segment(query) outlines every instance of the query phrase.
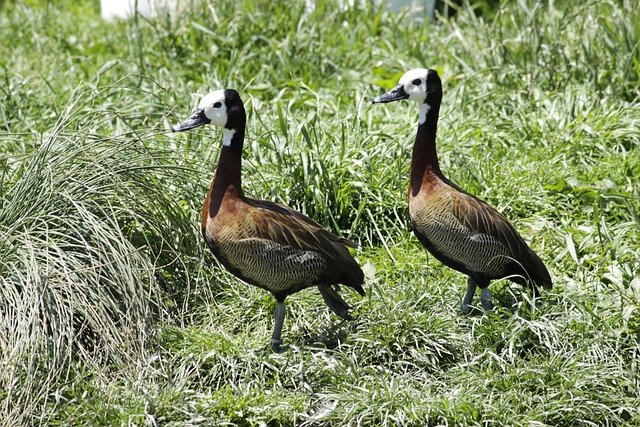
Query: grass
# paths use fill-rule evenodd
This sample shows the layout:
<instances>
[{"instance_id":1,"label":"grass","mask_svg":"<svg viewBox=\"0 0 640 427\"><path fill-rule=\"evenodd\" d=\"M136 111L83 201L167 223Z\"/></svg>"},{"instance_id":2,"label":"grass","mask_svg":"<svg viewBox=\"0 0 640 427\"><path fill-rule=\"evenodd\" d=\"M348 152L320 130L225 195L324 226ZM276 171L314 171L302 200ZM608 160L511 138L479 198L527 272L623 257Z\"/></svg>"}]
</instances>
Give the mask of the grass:
<instances>
[{"instance_id":1,"label":"grass","mask_svg":"<svg viewBox=\"0 0 640 427\"><path fill-rule=\"evenodd\" d=\"M424 23L421 11L392 12L370 4L345 5L327 0L315 2L204 2L173 16L108 23L100 21L98 3L32 1L0 3L0 180L0 419L4 424L321 425L639 425L640 413L640 219L640 9L633 2L608 0L577 6L556 2L481 2L454 7L455 14ZM247 194L288 204L363 246L357 255L367 274L365 299L345 290L358 319L340 323L312 289L289 298L283 338L288 349L280 354L258 354L271 332L274 300L265 292L243 284L219 266L203 244L198 228L199 209L217 159L220 135L212 130L172 136L167 128L190 112L200 94L229 85L241 91L249 116L243 179ZM455 182L492 204L509 217L550 269L555 285L534 311L527 306L528 293L504 281L491 285L500 308L483 316L462 316L458 310L466 279L430 257L408 231L406 201L408 164L417 113L405 103L371 107L370 98L393 85L404 70L420 66L437 67L445 83L438 144L443 171Z\"/></svg>"}]
</instances>

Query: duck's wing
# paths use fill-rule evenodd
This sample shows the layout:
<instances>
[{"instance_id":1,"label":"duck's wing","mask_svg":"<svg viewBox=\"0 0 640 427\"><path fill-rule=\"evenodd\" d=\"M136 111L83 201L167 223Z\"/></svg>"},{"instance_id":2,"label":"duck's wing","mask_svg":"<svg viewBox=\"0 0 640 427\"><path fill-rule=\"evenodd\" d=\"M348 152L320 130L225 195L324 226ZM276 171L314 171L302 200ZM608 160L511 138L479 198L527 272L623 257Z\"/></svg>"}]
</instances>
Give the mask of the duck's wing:
<instances>
[{"instance_id":1,"label":"duck's wing","mask_svg":"<svg viewBox=\"0 0 640 427\"><path fill-rule=\"evenodd\" d=\"M303 249L324 249L327 242L332 242L328 248L332 248L338 243L337 247L345 246L355 248L357 244L345 238L335 235L307 216L291 208L271 202L259 200L247 200L255 208L252 212L252 219L256 225L260 224L259 228L265 238L269 238L280 243L285 243L293 247ZM332 256L332 251L326 255Z\"/></svg>"},{"instance_id":2,"label":"duck's wing","mask_svg":"<svg viewBox=\"0 0 640 427\"><path fill-rule=\"evenodd\" d=\"M551 278L547 269L535 252L531 249L507 219L495 209L485 202L472 195L465 192L450 192L453 210L453 214L461 224L475 234L485 235L495 239L502 244L516 261L524 266L528 274L532 276L535 282L547 288L551 288L552 284Z\"/></svg>"},{"instance_id":3,"label":"duck's wing","mask_svg":"<svg viewBox=\"0 0 640 427\"><path fill-rule=\"evenodd\" d=\"M354 242L331 233L316 222L301 213L290 208L266 201L250 200L246 201L252 208L249 215L255 237L268 240L298 250L320 253L327 263L327 270L324 274L327 278L342 280L344 284L351 286L364 296L364 291L362 287L364 276L361 269L347 248L357 246Z\"/></svg>"}]
</instances>

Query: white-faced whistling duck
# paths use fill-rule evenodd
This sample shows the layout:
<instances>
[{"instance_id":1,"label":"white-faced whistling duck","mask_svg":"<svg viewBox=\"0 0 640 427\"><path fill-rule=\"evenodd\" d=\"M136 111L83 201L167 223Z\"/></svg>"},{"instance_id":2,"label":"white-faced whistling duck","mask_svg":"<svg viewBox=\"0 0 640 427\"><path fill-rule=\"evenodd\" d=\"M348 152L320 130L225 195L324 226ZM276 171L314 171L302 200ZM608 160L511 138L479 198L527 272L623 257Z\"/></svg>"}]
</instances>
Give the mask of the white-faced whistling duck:
<instances>
[{"instance_id":1,"label":"white-faced whistling duck","mask_svg":"<svg viewBox=\"0 0 640 427\"><path fill-rule=\"evenodd\" d=\"M484 309L489 310L493 307L488 286L491 280L508 278L519 284L531 286L535 298L537 294L536 286L552 288L552 281L548 271L541 260L526 243L506 218L486 203L463 190L446 178L441 171L436 154L436 132L442 96L442 86L437 71L430 69L413 69L405 73L401 78L398 85L386 93L375 98L372 103L385 103L405 99L416 101L419 106L419 123L412 156L408 197L409 211L412 228L419 241L441 262L449 267L468 275L468 288L462 303L462 310L466 315L472 311L471 305L477 285L482 289L481 302Z\"/></svg>"},{"instance_id":2,"label":"white-faced whistling duck","mask_svg":"<svg viewBox=\"0 0 640 427\"><path fill-rule=\"evenodd\" d=\"M275 351L279 350L281 342L281 333L285 315L285 297L308 287L317 286L327 306L341 318L350 319L350 307L331 286L341 284L351 287L364 296L363 284L364 278L363 272L346 247L356 247L353 242L335 235L304 215L290 208L267 201L256 200L244 196L241 184L241 159L245 133L246 117L244 106L238 92L232 89L213 91L203 97L194 113L182 123L172 127L173 131L184 131L208 124L223 128L223 145L215 174L201 212L201 225L204 239L217 259L234 275L248 283L271 292L277 301L271 347Z\"/></svg>"}]
</instances>

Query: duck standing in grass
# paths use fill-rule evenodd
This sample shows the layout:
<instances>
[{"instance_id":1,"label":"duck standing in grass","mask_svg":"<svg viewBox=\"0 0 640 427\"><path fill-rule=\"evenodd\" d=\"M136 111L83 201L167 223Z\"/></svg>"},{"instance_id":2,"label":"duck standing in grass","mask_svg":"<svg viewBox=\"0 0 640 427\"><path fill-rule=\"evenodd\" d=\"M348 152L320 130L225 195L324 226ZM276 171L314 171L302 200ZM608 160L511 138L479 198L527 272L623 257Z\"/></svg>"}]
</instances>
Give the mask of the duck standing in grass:
<instances>
[{"instance_id":1,"label":"duck standing in grass","mask_svg":"<svg viewBox=\"0 0 640 427\"><path fill-rule=\"evenodd\" d=\"M468 275L468 287L462 303L462 313L469 314L472 309L472 301L477 287L481 287L481 304L486 311L492 309L491 295L488 286L491 280L507 278L521 285L531 285L535 299L538 285L550 289L552 285L551 277L544 264L503 215L481 200L466 192L446 178L440 170L436 149L436 131L442 97L442 85L436 70L420 68L407 71L401 78L398 85L386 93L375 98L372 103L384 103L406 99L417 101L419 108L419 123L412 156L409 187L409 212L413 231L423 245L441 262L449 267Z\"/></svg>"},{"instance_id":2,"label":"duck standing in grass","mask_svg":"<svg viewBox=\"0 0 640 427\"><path fill-rule=\"evenodd\" d=\"M244 105L237 91L232 89L213 91L203 97L194 113L182 123L172 127L173 132L189 130L209 123L223 128L223 145L215 174L201 212L201 223L203 236L216 258L233 274L246 282L271 292L277 301L275 312L275 324L271 342L272 349L278 352L281 342L281 333L285 315L284 301L288 295L309 287L317 286L327 306L341 318L350 319L350 308L331 285L343 284L351 287L364 297L363 283L365 275L347 248L356 246L353 242L335 235L301 213L275 203L245 197L241 185L241 162L246 122Z\"/></svg>"}]
</instances>

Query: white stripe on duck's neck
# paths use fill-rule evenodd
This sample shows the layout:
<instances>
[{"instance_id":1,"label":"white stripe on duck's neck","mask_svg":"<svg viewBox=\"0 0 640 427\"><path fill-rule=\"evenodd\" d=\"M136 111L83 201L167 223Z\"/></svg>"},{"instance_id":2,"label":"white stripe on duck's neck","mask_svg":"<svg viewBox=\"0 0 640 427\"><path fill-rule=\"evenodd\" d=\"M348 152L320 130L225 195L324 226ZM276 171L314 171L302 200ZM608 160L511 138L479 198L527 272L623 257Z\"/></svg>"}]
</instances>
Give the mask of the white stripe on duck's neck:
<instances>
[{"instance_id":1,"label":"white stripe on duck's neck","mask_svg":"<svg viewBox=\"0 0 640 427\"><path fill-rule=\"evenodd\" d=\"M419 121L420 126L426 122L426 116L428 112L431 108L429 104L425 103L421 103L420 105L419 103L419 114L420 112Z\"/></svg>"},{"instance_id":2,"label":"white stripe on duck's neck","mask_svg":"<svg viewBox=\"0 0 640 427\"><path fill-rule=\"evenodd\" d=\"M232 142L233 137L236 132L236 129L228 129L224 128L223 131L223 145L226 146L230 146Z\"/></svg>"}]
</instances>

